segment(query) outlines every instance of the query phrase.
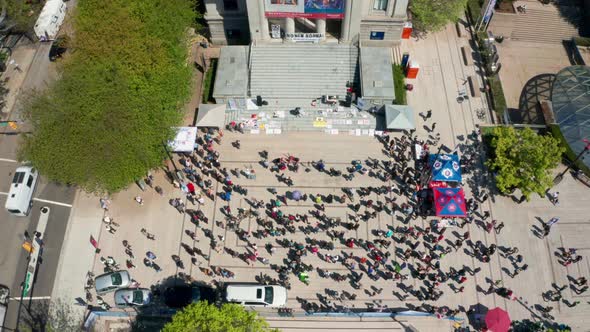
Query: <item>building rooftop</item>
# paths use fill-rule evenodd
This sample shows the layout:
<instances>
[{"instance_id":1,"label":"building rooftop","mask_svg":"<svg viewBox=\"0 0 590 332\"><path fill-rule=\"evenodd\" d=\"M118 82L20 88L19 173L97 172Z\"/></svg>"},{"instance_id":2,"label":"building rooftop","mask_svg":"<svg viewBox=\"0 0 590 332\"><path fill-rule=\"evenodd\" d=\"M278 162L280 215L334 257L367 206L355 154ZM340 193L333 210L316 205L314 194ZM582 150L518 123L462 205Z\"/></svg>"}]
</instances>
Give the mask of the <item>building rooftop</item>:
<instances>
[{"instance_id":1,"label":"building rooftop","mask_svg":"<svg viewBox=\"0 0 590 332\"><path fill-rule=\"evenodd\" d=\"M248 82L248 46L226 46L221 49L217 70L214 87L213 97L215 98L228 96L233 97L243 96L244 98L247 94Z\"/></svg>"},{"instance_id":2,"label":"building rooftop","mask_svg":"<svg viewBox=\"0 0 590 332\"><path fill-rule=\"evenodd\" d=\"M387 99L395 99L392 64L392 56L390 48L372 47L361 47L360 66L362 96L365 97Z\"/></svg>"}]
</instances>

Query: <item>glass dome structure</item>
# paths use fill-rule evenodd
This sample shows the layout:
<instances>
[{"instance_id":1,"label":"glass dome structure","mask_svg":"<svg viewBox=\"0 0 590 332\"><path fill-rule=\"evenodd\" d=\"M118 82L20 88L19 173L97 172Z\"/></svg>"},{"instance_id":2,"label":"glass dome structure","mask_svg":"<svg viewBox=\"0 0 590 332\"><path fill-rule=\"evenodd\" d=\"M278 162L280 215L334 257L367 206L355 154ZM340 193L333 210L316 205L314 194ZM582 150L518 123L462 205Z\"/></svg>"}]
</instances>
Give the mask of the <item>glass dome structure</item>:
<instances>
[{"instance_id":1,"label":"glass dome structure","mask_svg":"<svg viewBox=\"0 0 590 332\"><path fill-rule=\"evenodd\" d=\"M559 71L554 80L551 95L551 99L556 122L569 145L576 155L580 153L584 148L583 138L590 139L590 66L570 66ZM583 160L586 166L590 167L590 157Z\"/></svg>"}]
</instances>

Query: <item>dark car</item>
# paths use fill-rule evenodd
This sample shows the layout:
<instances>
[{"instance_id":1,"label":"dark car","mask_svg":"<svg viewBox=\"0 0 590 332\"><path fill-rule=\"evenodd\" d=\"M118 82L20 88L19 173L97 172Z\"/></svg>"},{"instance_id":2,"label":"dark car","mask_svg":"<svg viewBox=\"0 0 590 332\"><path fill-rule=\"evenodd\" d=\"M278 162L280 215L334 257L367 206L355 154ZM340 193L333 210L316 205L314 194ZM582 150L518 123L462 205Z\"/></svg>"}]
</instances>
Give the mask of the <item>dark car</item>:
<instances>
[{"instance_id":1,"label":"dark car","mask_svg":"<svg viewBox=\"0 0 590 332\"><path fill-rule=\"evenodd\" d=\"M216 292L213 288L205 286L187 285L168 287L164 292L164 301L166 305L172 308L182 308L192 303L200 301L206 301L209 303L216 303Z\"/></svg>"},{"instance_id":2,"label":"dark car","mask_svg":"<svg viewBox=\"0 0 590 332\"><path fill-rule=\"evenodd\" d=\"M59 37L54 40L51 46L49 53L49 57L50 61L55 61L59 58L61 58L63 54L67 51L69 40L68 38L64 36L65 37Z\"/></svg>"}]
</instances>

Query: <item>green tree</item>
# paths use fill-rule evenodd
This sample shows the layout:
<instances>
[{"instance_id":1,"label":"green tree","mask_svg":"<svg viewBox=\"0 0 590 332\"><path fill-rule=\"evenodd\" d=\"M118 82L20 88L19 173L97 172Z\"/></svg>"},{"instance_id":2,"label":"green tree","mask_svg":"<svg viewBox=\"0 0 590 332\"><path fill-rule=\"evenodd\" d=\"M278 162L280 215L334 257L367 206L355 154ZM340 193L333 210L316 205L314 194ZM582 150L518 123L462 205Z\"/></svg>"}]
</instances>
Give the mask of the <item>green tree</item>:
<instances>
[{"instance_id":1,"label":"green tree","mask_svg":"<svg viewBox=\"0 0 590 332\"><path fill-rule=\"evenodd\" d=\"M162 331L167 332L254 332L269 331L268 324L254 312L245 310L242 306L235 304L225 304L220 308L202 301L203 302L193 303L174 315L171 322L165 325Z\"/></svg>"},{"instance_id":2,"label":"green tree","mask_svg":"<svg viewBox=\"0 0 590 332\"><path fill-rule=\"evenodd\" d=\"M455 22L464 14L467 2L467 0L412 0L409 5L409 9L412 15L412 23L415 30L419 33L433 32L441 30L444 26L450 22Z\"/></svg>"},{"instance_id":3,"label":"green tree","mask_svg":"<svg viewBox=\"0 0 590 332\"><path fill-rule=\"evenodd\" d=\"M486 162L487 166L496 173L495 179L497 187L502 193L506 194L517 188L521 191L528 201L532 193L536 193L542 196L552 185L552 175L551 170L557 166L564 150L556 139L549 135L538 135L529 128L517 130L512 127L496 127L493 132L491 142L494 156Z\"/></svg>"},{"instance_id":4,"label":"green tree","mask_svg":"<svg viewBox=\"0 0 590 332\"><path fill-rule=\"evenodd\" d=\"M0 0L0 4L4 10L6 9L7 18L6 22L6 26L11 26L12 33L26 33L32 30L40 12L44 4L37 0L33 1L11 0Z\"/></svg>"},{"instance_id":5,"label":"green tree","mask_svg":"<svg viewBox=\"0 0 590 332\"><path fill-rule=\"evenodd\" d=\"M181 109L190 92L191 67L187 65L187 28L195 24L194 0L85 0L78 3L73 22L76 33L73 38L71 56L64 60L59 80L42 93L31 96L22 114L34 127L32 134L25 136L19 152L19 159L29 161L51 180L62 183L76 185L89 192L117 192L145 175L147 170L161 165L166 155L162 145L173 137L174 132L171 128L179 125L182 119Z\"/></svg>"}]
</instances>

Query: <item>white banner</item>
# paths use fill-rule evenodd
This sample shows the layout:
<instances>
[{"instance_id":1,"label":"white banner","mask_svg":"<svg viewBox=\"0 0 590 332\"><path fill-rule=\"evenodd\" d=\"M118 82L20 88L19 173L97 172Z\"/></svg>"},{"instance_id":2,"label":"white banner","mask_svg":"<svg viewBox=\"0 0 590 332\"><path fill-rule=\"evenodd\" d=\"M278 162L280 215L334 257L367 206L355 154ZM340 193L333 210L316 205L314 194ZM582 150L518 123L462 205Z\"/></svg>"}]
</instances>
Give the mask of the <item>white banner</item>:
<instances>
[{"instance_id":1,"label":"white banner","mask_svg":"<svg viewBox=\"0 0 590 332\"><path fill-rule=\"evenodd\" d=\"M271 38L276 39L280 39L281 37L280 30L280 26L281 25L273 24L271 26Z\"/></svg>"},{"instance_id":2,"label":"white banner","mask_svg":"<svg viewBox=\"0 0 590 332\"><path fill-rule=\"evenodd\" d=\"M324 34L320 33L289 33L285 34L286 39L288 39L294 41L304 41L319 42L324 36Z\"/></svg>"}]
</instances>

